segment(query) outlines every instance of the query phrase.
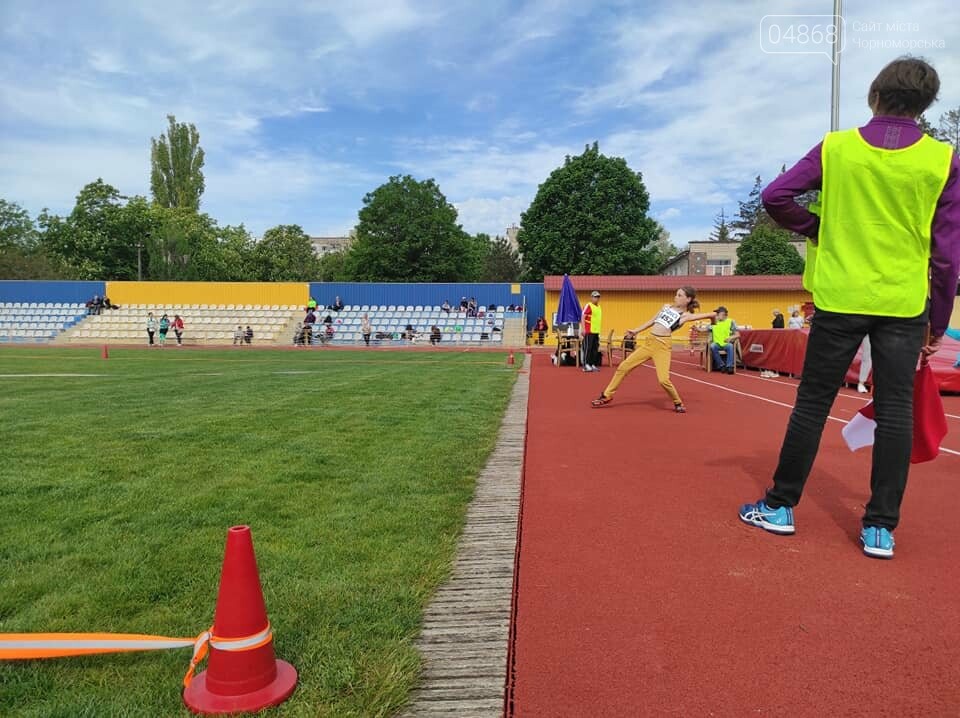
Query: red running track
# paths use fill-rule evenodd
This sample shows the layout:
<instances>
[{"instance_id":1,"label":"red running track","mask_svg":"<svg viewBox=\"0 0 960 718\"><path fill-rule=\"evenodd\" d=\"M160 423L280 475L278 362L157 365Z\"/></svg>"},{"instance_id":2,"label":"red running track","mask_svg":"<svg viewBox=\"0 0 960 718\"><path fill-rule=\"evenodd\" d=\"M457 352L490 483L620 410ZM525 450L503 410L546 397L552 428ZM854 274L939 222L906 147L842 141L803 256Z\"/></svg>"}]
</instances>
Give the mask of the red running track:
<instances>
[{"instance_id":1,"label":"red running track","mask_svg":"<svg viewBox=\"0 0 960 718\"><path fill-rule=\"evenodd\" d=\"M868 493L870 451L850 452L842 443L839 421L830 421L803 499L796 511L797 535L782 538L742 524L737 517L738 504L760 498L769 481L797 386L793 380L760 379L755 372L708 376L679 351L674 357L673 380L690 410L675 416L650 367L639 368L625 381L611 406L594 410L588 405L610 378L609 367L594 375L551 366L546 355L535 356L531 380L508 713L516 717L683 716L956 716L960 714L960 547L957 536L960 477L960 397L944 397L951 432L944 443L954 451L912 469L893 561L867 559L858 548L859 521ZM846 420L863 404L865 398L844 390L831 415Z\"/></svg>"}]
</instances>

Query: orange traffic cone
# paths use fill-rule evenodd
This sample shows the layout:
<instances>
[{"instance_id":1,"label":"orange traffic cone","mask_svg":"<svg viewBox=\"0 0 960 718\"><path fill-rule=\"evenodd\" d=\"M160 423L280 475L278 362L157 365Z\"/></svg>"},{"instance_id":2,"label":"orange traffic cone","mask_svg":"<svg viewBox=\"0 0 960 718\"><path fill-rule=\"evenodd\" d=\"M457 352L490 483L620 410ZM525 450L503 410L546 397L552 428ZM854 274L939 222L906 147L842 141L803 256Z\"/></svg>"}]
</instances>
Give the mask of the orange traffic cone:
<instances>
[{"instance_id":1,"label":"orange traffic cone","mask_svg":"<svg viewBox=\"0 0 960 718\"><path fill-rule=\"evenodd\" d=\"M275 658L270 625L268 621L249 526L238 526L229 528L213 627L209 639L210 652L207 670L189 680L183 694L185 705L196 714L217 714L258 711L281 703L293 693L297 680L297 671L292 665Z\"/></svg>"},{"instance_id":2,"label":"orange traffic cone","mask_svg":"<svg viewBox=\"0 0 960 718\"><path fill-rule=\"evenodd\" d=\"M511 350L509 353L507 360L507 366L514 366L515 364L514 352Z\"/></svg>"},{"instance_id":3,"label":"orange traffic cone","mask_svg":"<svg viewBox=\"0 0 960 718\"><path fill-rule=\"evenodd\" d=\"M109 357L108 346L105 344L102 349L102 359L108 359Z\"/></svg>"}]
</instances>

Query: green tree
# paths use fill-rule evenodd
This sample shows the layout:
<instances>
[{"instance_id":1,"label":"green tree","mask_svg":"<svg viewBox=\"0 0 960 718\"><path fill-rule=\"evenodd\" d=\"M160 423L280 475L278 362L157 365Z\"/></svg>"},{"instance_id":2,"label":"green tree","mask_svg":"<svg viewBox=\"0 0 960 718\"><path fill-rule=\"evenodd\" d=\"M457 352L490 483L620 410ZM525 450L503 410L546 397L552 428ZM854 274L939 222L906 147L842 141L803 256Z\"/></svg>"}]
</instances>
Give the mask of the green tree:
<instances>
[{"instance_id":1,"label":"green tree","mask_svg":"<svg viewBox=\"0 0 960 718\"><path fill-rule=\"evenodd\" d=\"M803 274L804 263L797 250L790 242L793 235L788 231L766 224L761 224L750 234L743 239L737 249L738 260L735 275L778 275Z\"/></svg>"},{"instance_id":2,"label":"green tree","mask_svg":"<svg viewBox=\"0 0 960 718\"><path fill-rule=\"evenodd\" d=\"M523 213L518 242L525 266L525 276L532 281L539 281L547 274L648 274L657 272L658 255L650 246L658 237L660 226L648 216L649 198L640 173L634 173L623 158L603 156L595 143L577 157L567 157L562 166L554 170L540 187L530 207Z\"/></svg>"},{"instance_id":3,"label":"green tree","mask_svg":"<svg viewBox=\"0 0 960 718\"><path fill-rule=\"evenodd\" d=\"M267 230L261 240L257 242L253 250L253 262L257 279L261 281L317 281L320 275L320 262L309 236L297 225L280 225Z\"/></svg>"},{"instance_id":4,"label":"green tree","mask_svg":"<svg viewBox=\"0 0 960 718\"><path fill-rule=\"evenodd\" d=\"M175 207L167 208L154 205L152 209L154 227L147 243L149 280L204 281L219 279L217 272L219 261L216 255L216 224L208 215L198 213L192 209Z\"/></svg>"},{"instance_id":5,"label":"green tree","mask_svg":"<svg viewBox=\"0 0 960 718\"><path fill-rule=\"evenodd\" d=\"M168 129L166 135L162 133L158 139L151 138L151 191L155 202L162 207L171 208L175 207L199 210L201 196L205 188L202 169L204 162L204 151L199 145L199 133L193 124L177 123L174 115L168 115Z\"/></svg>"},{"instance_id":6,"label":"green tree","mask_svg":"<svg viewBox=\"0 0 960 718\"><path fill-rule=\"evenodd\" d=\"M660 225L657 239L651 245L651 250L655 252L656 264L658 271L671 259L679 253L679 249L670 242L670 232Z\"/></svg>"},{"instance_id":7,"label":"green tree","mask_svg":"<svg viewBox=\"0 0 960 718\"><path fill-rule=\"evenodd\" d=\"M512 248L509 242L505 237L498 236L491 241L487 234L477 235L477 239L486 243L486 254L480 278L482 282L518 282L521 274L521 264L518 252Z\"/></svg>"},{"instance_id":8,"label":"green tree","mask_svg":"<svg viewBox=\"0 0 960 718\"><path fill-rule=\"evenodd\" d=\"M340 249L339 250L327 253L320 257L319 264L319 273L318 280L322 282L330 282L353 281L353 278L349 275L347 266L349 253L349 250Z\"/></svg>"},{"instance_id":9,"label":"green tree","mask_svg":"<svg viewBox=\"0 0 960 718\"><path fill-rule=\"evenodd\" d=\"M69 272L45 253L39 240L40 236L35 223L27 211L15 203L0 198L0 279L47 279L70 278Z\"/></svg>"},{"instance_id":10,"label":"green tree","mask_svg":"<svg viewBox=\"0 0 960 718\"><path fill-rule=\"evenodd\" d=\"M773 222L767 214L763 206L761 196L763 185L760 175L755 178L754 185L746 202L738 201L739 209L737 217L729 224L735 239L740 239L752 233L757 226L764 225L772 226Z\"/></svg>"},{"instance_id":11,"label":"green tree","mask_svg":"<svg viewBox=\"0 0 960 718\"><path fill-rule=\"evenodd\" d=\"M354 243L345 263L347 272L356 281L431 282L474 281L480 272L479 244L465 232L457 222L457 211L447 200L433 179L419 181L407 175L390 177L388 181L364 197Z\"/></svg>"},{"instance_id":12,"label":"green tree","mask_svg":"<svg viewBox=\"0 0 960 718\"><path fill-rule=\"evenodd\" d=\"M938 130L935 137L946 143L951 144L954 148L955 152L960 153L960 106L941 115L939 119Z\"/></svg>"},{"instance_id":13,"label":"green tree","mask_svg":"<svg viewBox=\"0 0 960 718\"><path fill-rule=\"evenodd\" d=\"M10 247L31 248L35 245L38 236L36 226L29 213L17 204L0 198L0 249L5 249Z\"/></svg>"},{"instance_id":14,"label":"green tree","mask_svg":"<svg viewBox=\"0 0 960 718\"><path fill-rule=\"evenodd\" d=\"M199 279L205 281L250 281L255 279L253 250L254 246L253 238L243 225L219 227L213 224L210 233L203 234L200 244L196 270Z\"/></svg>"},{"instance_id":15,"label":"green tree","mask_svg":"<svg viewBox=\"0 0 960 718\"><path fill-rule=\"evenodd\" d=\"M937 129L933 127L922 113L921 116L916 120L921 131L935 139L939 139Z\"/></svg>"},{"instance_id":16,"label":"green tree","mask_svg":"<svg viewBox=\"0 0 960 718\"><path fill-rule=\"evenodd\" d=\"M730 227L726 220L724 209L721 207L721 212L716 216L713 229L708 238L713 241L727 242L732 240L730 231Z\"/></svg>"},{"instance_id":17,"label":"green tree","mask_svg":"<svg viewBox=\"0 0 960 718\"><path fill-rule=\"evenodd\" d=\"M40 245L47 255L68 269L69 273L79 279L123 280L137 279L137 245L143 243L151 231L153 218L149 205L144 197L123 197L117 189L98 178L81 189L77 196L74 208L66 218L55 216L44 210L37 219L41 229Z\"/></svg>"}]
</instances>

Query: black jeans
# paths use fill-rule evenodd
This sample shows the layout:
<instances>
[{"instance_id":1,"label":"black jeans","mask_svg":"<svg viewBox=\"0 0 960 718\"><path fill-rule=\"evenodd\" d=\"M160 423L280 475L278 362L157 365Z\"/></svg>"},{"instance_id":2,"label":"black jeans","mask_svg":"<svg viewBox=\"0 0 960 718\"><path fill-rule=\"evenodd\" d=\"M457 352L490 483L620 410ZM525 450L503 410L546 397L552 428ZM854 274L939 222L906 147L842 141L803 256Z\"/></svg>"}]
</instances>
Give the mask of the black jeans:
<instances>
[{"instance_id":1,"label":"black jeans","mask_svg":"<svg viewBox=\"0 0 960 718\"><path fill-rule=\"evenodd\" d=\"M600 362L599 334L593 333L588 333L583 335L582 344L582 363L586 365L598 366Z\"/></svg>"},{"instance_id":2,"label":"black jeans","mask_svg":"<svg viewBox=\"0 0 960 718\"><path fill-rule=\"evenodd\" d=\"M898 523L900 506L907 481L912 444L913 416L913 384L929 311L911 319L834 313L816 309L811 328L796 403L790 418L774 478L774 486L768 490L765 501L772 507L794 506L798 503L818 450L827 416L863 337L869 333L872 348L876 431L872 457L871 496L863 518L863 525L895 529Z\"/></svg>"}]
</instances>

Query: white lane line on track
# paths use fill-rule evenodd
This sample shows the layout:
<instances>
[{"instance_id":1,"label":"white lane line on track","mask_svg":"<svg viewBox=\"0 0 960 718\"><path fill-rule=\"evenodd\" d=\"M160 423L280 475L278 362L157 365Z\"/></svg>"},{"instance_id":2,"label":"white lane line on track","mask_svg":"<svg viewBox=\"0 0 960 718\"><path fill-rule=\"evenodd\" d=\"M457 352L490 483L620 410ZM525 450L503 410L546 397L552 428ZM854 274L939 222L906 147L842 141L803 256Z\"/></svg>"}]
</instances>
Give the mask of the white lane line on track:
<instances>
[{"instance_id":1,"label":"white lane line on track","mask_svg":"<svg viewBox=\"0 0 960 718\"><path fill-rule=\"evenodd\" d=\"M721 385L699 379L677 372L671 372L671 376L676 375L697 383L698 383L735 394L745 396L793 410L793 405L771 399L747 392L737 390ZM960 456L960 452L940 446L940 452L958 456ZM828 415L827 419L844 424L850 423L848 420ZM649 369L655 368L645 363L643 366Z\"/></svg>"},{"instance_id":2,"label":"white lane line on track","mask_svg":"<svg viewBox=\"0 0 960 718\"><path fill-rule=\"evenodd\" d=\"M759 376L755 376L751 373L738 371L738 376L766 383L771 383L794 388L799 384L799 378L791 382L785 381L778 381L773 378L764 378ZM861 395L858 393L846 393L841 389L837 397L858 401L864 404L868 403L872 398L870 395ZM674 359L673 363L683 364L694 367L701 368L701 365L693 362L688 362ZM952 419L960 419L960 415L954 415L949 413L945 413L946 417Z\"/></svg>"}]
</instances>

